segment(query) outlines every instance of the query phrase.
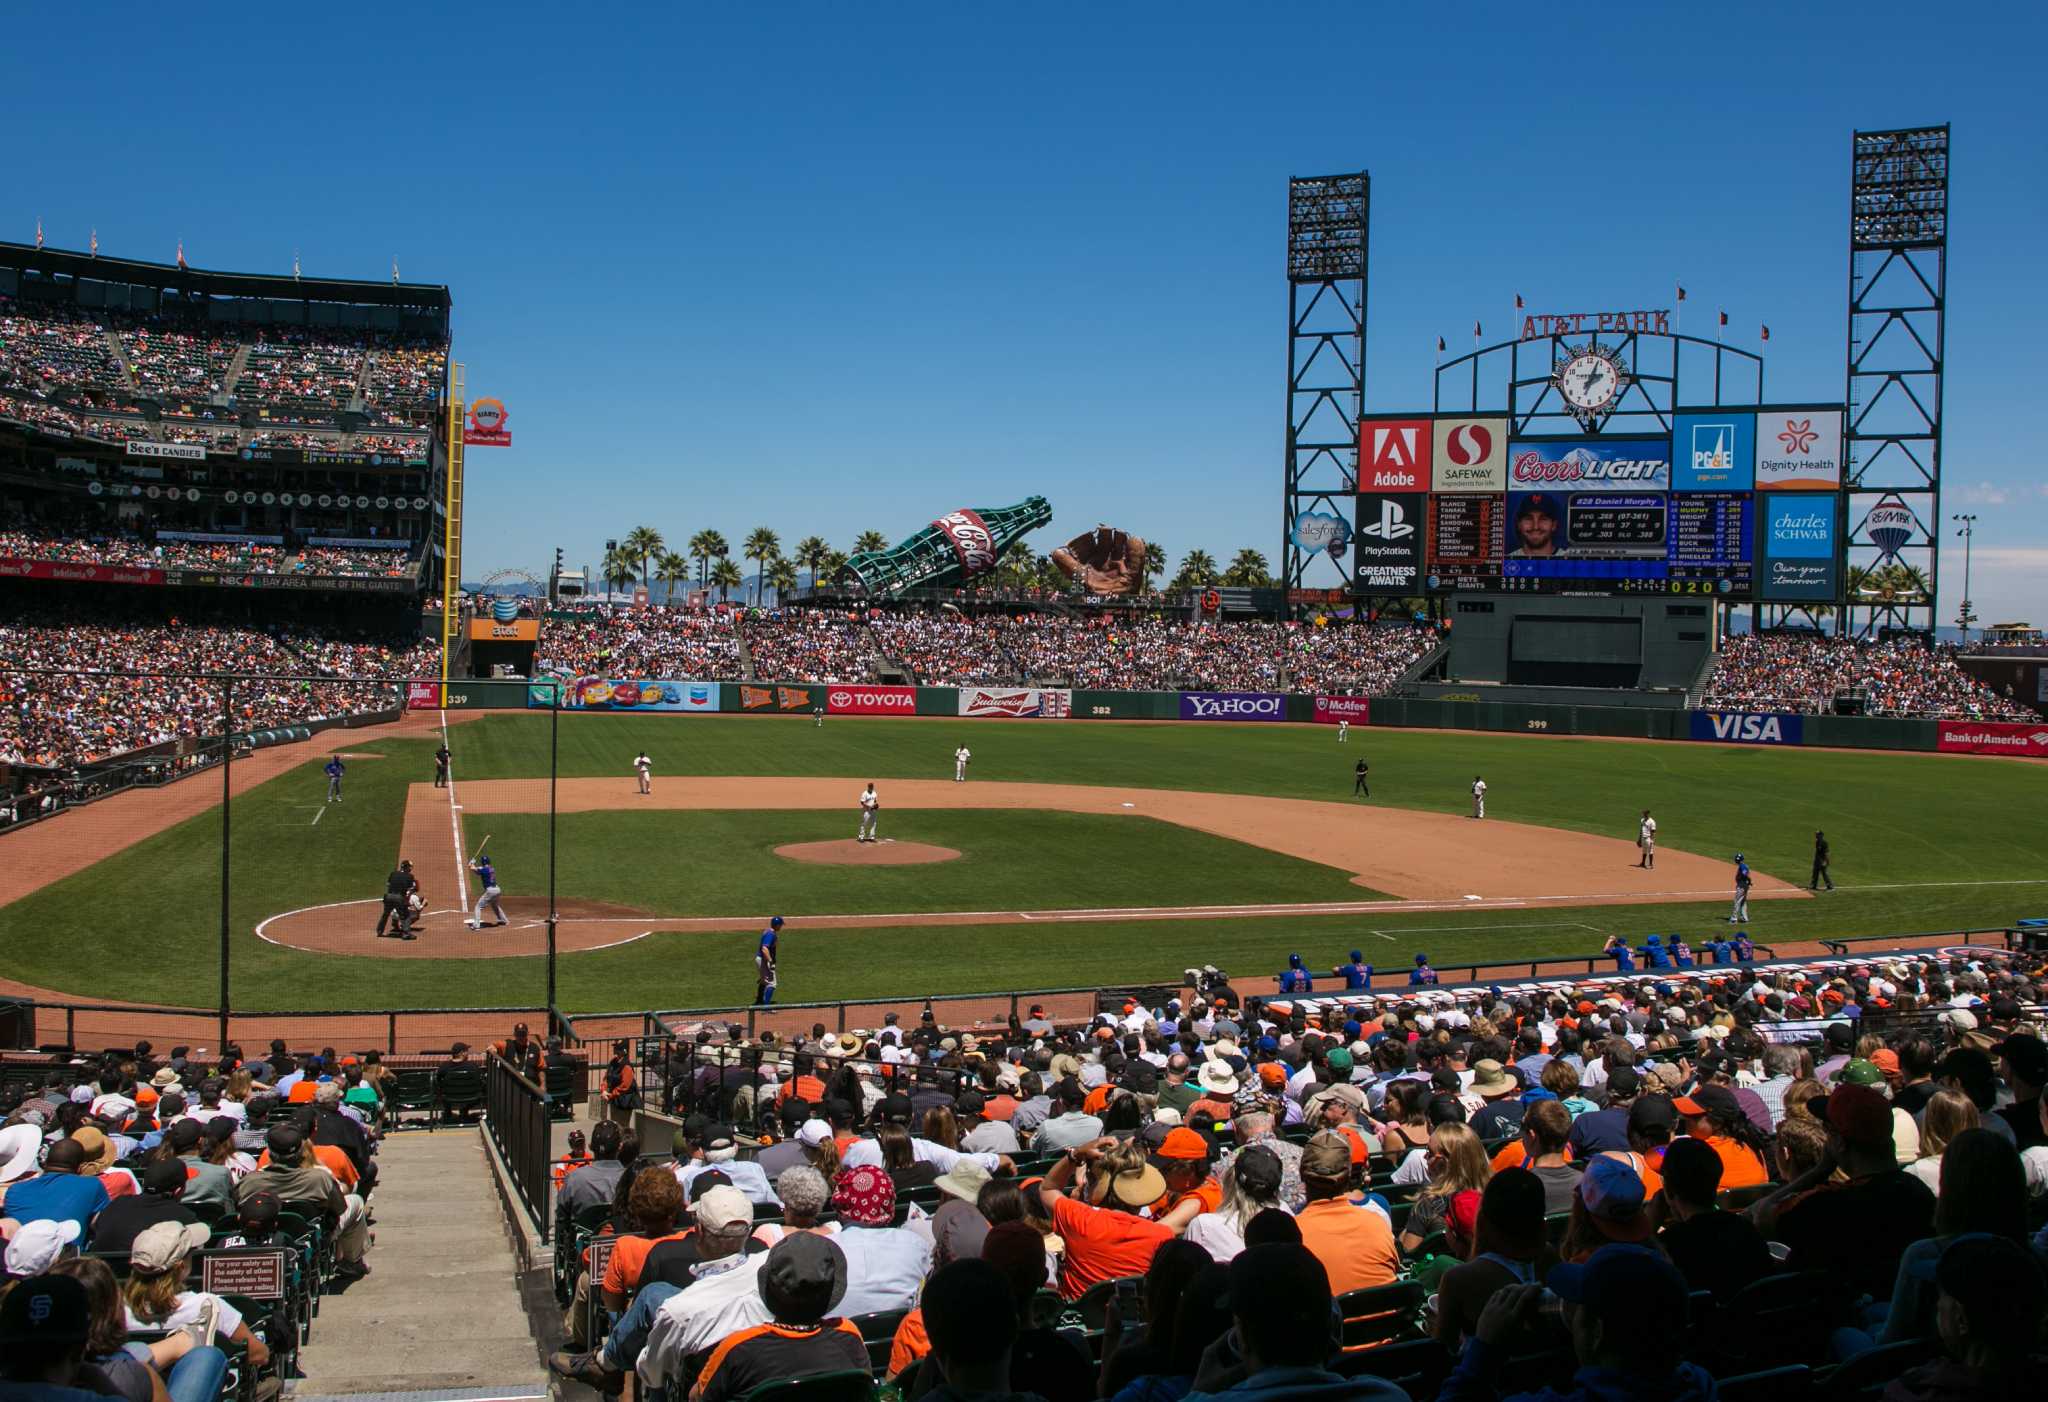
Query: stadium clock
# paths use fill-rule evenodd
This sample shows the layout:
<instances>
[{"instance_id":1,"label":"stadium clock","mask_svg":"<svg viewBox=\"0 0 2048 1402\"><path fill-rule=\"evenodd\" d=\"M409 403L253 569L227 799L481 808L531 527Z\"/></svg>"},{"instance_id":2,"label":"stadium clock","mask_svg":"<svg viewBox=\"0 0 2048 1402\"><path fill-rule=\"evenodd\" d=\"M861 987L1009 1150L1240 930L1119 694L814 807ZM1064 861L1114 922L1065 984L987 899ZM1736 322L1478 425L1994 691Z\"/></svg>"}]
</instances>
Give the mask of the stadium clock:
<instances>
[{"instance_id":1,"label":"stadium clock","mask_svg":"<svg viewBox=\"0 0 2048 1402\"><path fill-rule=\"evenodd\" d=\"M1597 343L1559 356L1553 369L1552 382L1575 418L1590 432L1612 411L1631 378L1618 353Z\"/></svg>"}]
</instances>

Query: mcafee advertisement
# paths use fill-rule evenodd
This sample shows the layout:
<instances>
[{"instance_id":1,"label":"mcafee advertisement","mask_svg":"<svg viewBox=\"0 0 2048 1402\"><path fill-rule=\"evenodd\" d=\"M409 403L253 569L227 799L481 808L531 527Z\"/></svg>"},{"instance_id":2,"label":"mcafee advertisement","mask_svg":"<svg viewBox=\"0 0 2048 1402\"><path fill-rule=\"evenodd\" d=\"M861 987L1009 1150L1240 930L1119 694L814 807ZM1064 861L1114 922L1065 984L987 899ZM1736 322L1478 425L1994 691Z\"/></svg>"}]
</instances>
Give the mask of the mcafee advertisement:
<instances>
[{"instance_id":1,"label":"mcafee advertisement","mask_svg":"<svg viewBox=\"0 0 2048 1402\"><path fill-rule=\"evenodd\" d=\"M1313 720L1318 723L1335 724L1341 722L1362 725L1369 724L1369 697L1319 696L1314 697Z\"/></svg>"},{"instance_id":2,"label":"mcafee advertisement","mask_svg":"<svg viewBox=\"0 0 2048 1402\"><path fill-rule=\"evenodd\" d=\"M1936 747L1940 752L2000 755L2048 759L2048 723L1972 722L1939 722Z\"/></svg>"},{"instance_id":3,"label":"mcafee advertisement","mask_svg":"<svg viewBox=\"0 0 2048 1402\"><path fill-rule=\"evenodd\" d=\"M828 688L827 707L830 714L863 715L914 715L916 711L916 688L908 685L835 685Z\"/></svg>"}]
</instances>

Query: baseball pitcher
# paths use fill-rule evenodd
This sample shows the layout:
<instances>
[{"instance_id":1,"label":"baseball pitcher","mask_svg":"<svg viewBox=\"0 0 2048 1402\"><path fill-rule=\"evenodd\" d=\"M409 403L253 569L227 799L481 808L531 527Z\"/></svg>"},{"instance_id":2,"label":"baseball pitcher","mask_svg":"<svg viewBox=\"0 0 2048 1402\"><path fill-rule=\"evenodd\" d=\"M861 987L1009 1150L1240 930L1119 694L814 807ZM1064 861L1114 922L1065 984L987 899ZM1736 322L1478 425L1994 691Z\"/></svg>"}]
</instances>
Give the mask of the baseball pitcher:
<instances>
[{"instance_id":1,"label":"baseball pitcher","mask_svg":"<svg viewBox=\"0 0 2048 1402\"><path fill-rule=\"evenodd\" d=\"M877 827L879 802L874 783L870 781L859 798L860 816L857 840L864 843L877 841Z\"/></svg>"}]
</instances>

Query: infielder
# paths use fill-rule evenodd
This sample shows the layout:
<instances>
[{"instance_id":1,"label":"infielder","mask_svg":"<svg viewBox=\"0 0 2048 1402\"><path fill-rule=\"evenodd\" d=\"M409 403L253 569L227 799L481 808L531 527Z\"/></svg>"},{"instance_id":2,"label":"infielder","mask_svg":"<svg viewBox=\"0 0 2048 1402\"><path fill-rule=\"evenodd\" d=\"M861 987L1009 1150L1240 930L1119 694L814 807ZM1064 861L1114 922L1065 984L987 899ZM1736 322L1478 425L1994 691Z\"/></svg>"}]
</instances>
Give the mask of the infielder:
<instances>
[{"instance_id":1,"label":"infielder","mask_svg":"<svg viewBox=\"0 0 2048 1402\"><path fill-rule=\"evenodd\" d=\"M1747 923L1749 919L1748 906L1749 893L1752 883L1752 876L1743 855L1738 853L1735 857L1735 891L1732 911L1727 923Z\"/></svg>"},{"instance_id":2,"label":"infielder","mask_svg":"<svg viewBox=\"0 0 2048 1402\"><path fill-rule=\"evenodd\" d=\"M878 841L876 834L879 805L879 801L873 780L869 782L859 798L860 815L857 840L864 843Z\"/></svg>"},{"instance_id":3,"label":"infielder","mask_svg":"<svg viewBox=\"0 0 2048 1402\"><path fill-rule=\"evenodd\" d=\"M508 923L500 901L502 894L491 858L481 854L470 865L470 870L476 873L481 888L472 917L464 923L471 930L484 928L483 914L487 905L495 916L492 927L502 927Z\"/></svg>"},{"instance_id":4,"label":"infielder","mask_svg":"<svg viewBox=\"0 0 2048 1402\"><path fill-rule=\"evenodd\" d=\"M754 1001L758 1005L772 1004L777 985L777 959L779 932L785 922L781 916L774 916L761 935L757 949L757 993Z\"/></svg>"},{"instance_id":5,"label":"infielder","mask_svg":"<svg viewBox=\"0 0 2048 1402\"><path fill-rule=\"evenodd\" d=\"M1337 739L1340 744L1348 742L1349 720L1340 719L1337 730Z\"/></svg>"},{"instance_id":6,"label":"infielder","mask_svg":"<svg viewBox=\"0 0 2048 1402\"><path fill-rule=\"evenodd\" d=\"M333 755L324 767L324 772L328 779L328 788L326 801L331 803L342 801L342 783L345 767L338 755Z\"/></svg>"},{"instance_id":7,"label":"infielder","mask_svg":"<svg viewBox=\"0 0 2048 1402\"><path fill-rule=\"evenodd\" d=\"M1483 778L1476 775L1471 788L1472 802L1472 818L1477 819L1483 819L1485 815L1485 796L1488 787Z\"/></svg>"},{"instance_id":8,"label":"infielder","mask_svg":"<svg viewBox=\"0 0 2048 1402\"><path fill-rule=\"evenodd\" d=\"M435 774L434 787L445 788L449 786L449 777L451 754L444 742L435 753Z\"/></svg>"},{"instance_id":9,"label":"infielder","mask_svg":"<svg viewBox=\"0 0 2048 1402\"><path fill-rule=\"evenodd\" d=\"M413 915L412 901L418 894L418 885L409 860L402 860L389 876L375 933L378 938L387 937L410 940L415 938L410 929ZM386 932L387 922L392 930L388 937Z\"/></svg>"},{"instance_id":10,"label":"infielder","mask_svg":"<svg viewBox=\"0 0 2048 1402\"><path fill-rule=\"evenodd\" d=\"M955 782L964 782L966 778L967 767L971 759L971 753L968 747L963 743L956 750L954 754L955 766Z\"/></svg>"},{"instance_id":11,"label":"infielder","mask_svg":"<svg viewBox=\"0 0 2048 1402\"><path fill-rule=\"evenodd\" d=\"M1638 844L1642 854L1638 867L1645 869L1654 869L1654 862L1657 825L1649 810L1644 809L1640 818Z\"/></svg>"},{"instance_id":12,"label":"infielder","mask_svg":"<svg viewBox=\"0 0 2048 1402\"><path fill-rule=\"evenodd\" d=\"M644 796L651 794L651 759L642 751L634 759L633 764L637 777L639 793Z\"/></svg>"}]
</instances>

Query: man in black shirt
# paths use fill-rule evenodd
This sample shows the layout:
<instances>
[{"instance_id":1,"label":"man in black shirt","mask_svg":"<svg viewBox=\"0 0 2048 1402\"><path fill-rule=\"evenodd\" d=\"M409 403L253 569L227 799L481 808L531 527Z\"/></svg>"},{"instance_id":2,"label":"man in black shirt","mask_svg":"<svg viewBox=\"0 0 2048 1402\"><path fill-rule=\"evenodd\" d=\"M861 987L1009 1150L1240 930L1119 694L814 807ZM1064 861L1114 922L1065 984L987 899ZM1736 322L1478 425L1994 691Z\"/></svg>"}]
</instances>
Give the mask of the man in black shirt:
<instances>
[{"instance_id":1,"label":"man in black shirt","mask_svg":"<svg viewBox=\"0 0 2048 1402\"><path fill-rule=\"evenodd\" d=\"M2048 1043L2033 1035L2015 1034L1994 1046L1991 1051L2000 1059L2000 1071L2014 1097L2014 1104L1998 1108L1997 1113L2011 1127L2016 1145L2021 1151L2048 1144L2048 1133L2044 1133L2040 1111L2040 1102L2044 1086L2048 1086Z\"/></svg>"},{"instance_id":2,"label":"man in black shirt","mask_svg":"<svg viewBox=\"0 0 2048 1402\"><path fill-rule=\"evenodd\" d=\"M163 1221L192 1226L198 1222L197 1216L179 1202L188 1178L183 1160L169 1159L152 1164L142 1173L142 1193L116 1199L92 1221L91 1250L99 1255L128 1253L137 1234Z\"/></svg>"},{"instance_id":3,"label":"man in black shirt","mask_svg":"<svg viewBox=\"0 0 2048 1402\"><path fill-rule=\"evenodd\" d=\"M1662 1157L1661 1229L1657 1240L1694 1290L1708 1290L1722 1303L1775 1268L1764 1239L1747 1217L1716 1208L1716 1197L1724 1168L1721 1158L1704 1140L1681 1138L1672 1142Z\"/></svg>"},{"instance_id":4,"label":"man in black shirt","mask_svg":"<svg viewBox=\"0 0 2048 1402\"><path fill-rule=\"evenodd\" d=\"M1599 1152L1628 1150L1631 1146L1628 1138L1629 1110L1640 1088L1639 1075L1632 1067L1622 1066L1610 1070L1607 1082L1607 1108L1582 1114L1573 1121L1569 1141L1574 1157L1581 1161Z\"/></svg>"},{"instance_id":5,"label":"man in black shirt","mask_svg":"<svg viewBox=\"0 0 2048 1402\"><path fill-rule=\"evenodd\" d=\"M1817 830L1814 835L1814 845L1810 889L1820 889L1824 882L1826 890L1833 891L1834 885L1829 868L1830 848L1823 831Z\"/></svg>"},{"instance_id":6,"label":"man in black shirt","mask_svg":"<svg viewBox=\"0 0 2048 1402\"><path fill-rule=\"evenodd\" d=\"M1775 1219L1769 1234L1791 1248L1786 1270L1829 1270L1854 1293L1887 1299L1896 1277L1899 1259L1908 1246L1933 1234L1934 1194L1918 1179L1897 1167L1890 1102L1867 1085L1845 1084L1809 1103L1809 1111L1828 1127L1827 1150L1820 1163L1755 1206L1751 1212L1760 1225ZM1846 1184L1829 1181L1838 1168L1849 1176Z\"/></svg>"},{"instance_id":7,"label":"man in black shirt","mask_svg":"<svg viewBox=\"0 0 2048 1402\"><path fill-rule=\"evenodd\" d=\"M448 787L449 779L450 752L444 742L435 753L435 773L434 786L438 788Z\"/></svg>"},{"instance_id":8,"label":"man in black shirt","mask_svg":"<svg viewBox=\"0 0 2048 1402\"><path fill-rule=\"evenodd\" d=\"M397 868L387 876L387 886L375 932L378 938L389 937L408 940L416 938L410 931L409 897L417 887L410 861L402 860ZM390 936L386 935L387 922L392 927Z\"/></svg>"}]
</instances>

